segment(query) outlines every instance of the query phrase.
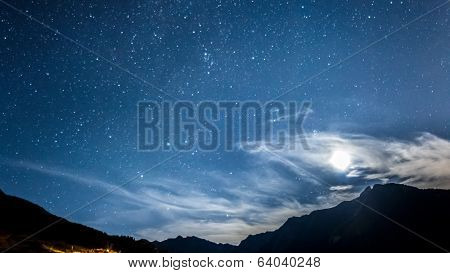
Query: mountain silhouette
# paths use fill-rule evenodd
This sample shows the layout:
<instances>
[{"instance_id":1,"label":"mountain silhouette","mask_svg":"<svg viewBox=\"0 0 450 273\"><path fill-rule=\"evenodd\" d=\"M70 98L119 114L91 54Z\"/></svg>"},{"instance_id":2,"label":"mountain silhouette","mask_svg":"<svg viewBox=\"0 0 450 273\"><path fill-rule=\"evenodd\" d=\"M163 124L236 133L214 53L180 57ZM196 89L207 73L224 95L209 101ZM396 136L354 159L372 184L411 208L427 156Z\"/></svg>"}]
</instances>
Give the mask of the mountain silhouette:
<instances>
[{"instance_id":1,"label":"mountain silhouette","mask_svg":"<svg viewBox=\"0 0 450 273\"><path fill-rule=\"evenodd\" d=\"M168 252L187 253L226 253L235 252L239 249L237 247L229 244L219 244L211 242L207 240L191 236L192 237L183 237L179 236L173 239L168 239L161 242L154 242L159 248Z\"/></svg>"},{"instance_id":2,"label":"mountain silhouette","mask_svg":"<svg viewBox=\"0 0 450 273\"><path fill-rule=\"evenodd\" d=\"M19 252L52 252L56 251L69 252L184 252L192 253L199 252L211 253L216 252L424 252L447 252L450 248L450 220L449 216L450 202L450 190L423 189L397 184L386 184L369 187L356 199L343 202L333 208L314 211L308 215L290 218L277 230L249 236L237 246L215 243L196 237L179 237L159 242L150 242L146 240L138 240L125 236L112 236L100 231L78 224L70 222L47 212L42 208L28 201L7 195L0 191L0 251ZM29 239L26 238L49 225L51 226Z\"/></svg>"},{"instance_id":3,"label":"mountain silhouette","mask_svg":"<svg viewBox=\"0 0 450 273\"><path fill-rule=\"evenodd\" d=\"M105 233L83 225L73 223L49 213L39 206L20 198L6 195L0 189L0 251L15 252L74 252L78 251L83 252L157 252L158 250L155 245L145 240L136 240L127 236L111 236ZM34 236L28 239L30 235Z\"/></svg>"},{"instance_id":4,"label":"mountain silhouette","mask_svg":"<svg viewBox=\"0 0 450 273\"><path fill-rule=\"evenodd\" d=\"M424 190L398 184L384 184L367 188L359 197L351 201L344 202L333 208L315 211L308 215L300 217L292 217L276 231L250 236L239 244L239 252L447 252L450 248L450 220L449 216L450 202L450 191L429 189Z\"/></svg>"},{"instance_id":5,"label":"mountain silhouette","mask_svg":"<svg viewBox=\"0 0 450 273\"><path fill-rule=\"evenodd\" d=\"M450 248L450 220L449 216L450 202L450 190L421 189L399 184L384 184L366 188L359 197L353 200L344 202L332 208L315 211L308 215L290 218L277 230L249 236L236 247L228 245L223 246L200 239L185 238L169 239L160 244L161 248L166 248L170 252L257 252L261 253L288 252L422 252L447 252Z\"/></svg>"}]
</instances>

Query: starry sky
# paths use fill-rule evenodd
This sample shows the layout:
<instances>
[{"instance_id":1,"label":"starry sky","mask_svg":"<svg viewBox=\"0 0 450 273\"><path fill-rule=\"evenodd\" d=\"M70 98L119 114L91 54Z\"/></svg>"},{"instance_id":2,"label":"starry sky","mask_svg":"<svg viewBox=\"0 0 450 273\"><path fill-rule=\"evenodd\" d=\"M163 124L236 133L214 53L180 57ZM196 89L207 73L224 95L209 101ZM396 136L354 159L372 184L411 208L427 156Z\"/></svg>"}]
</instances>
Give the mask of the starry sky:
<instances>
[{"instance_id":1,"label":"starry sky","mask_svg":"<svg viewBox=\"0 0 450 273\"><path fill-rule=\"evenodd\" d=\"M388 182L408 183L420 187L449 188L450 174L446 167L450 162L450 20L450 5L442 5L446 0L399 0L359 1L355 0L255 1L51 1L0 0L0 188L7 193L27 199L60 216L67 215L114 187L137 176L134 182L71 215L69 219L112 233L159 240L178 235L194 235L215 241L236 243L250 234L277 228L289 217L299 215L354 197L370 184ZM169 151L137 152L136 103L142 100L172 101L176 99L197 102L207 100L254 100L266 102L276 98L283 101L312 101L312 111L304 122L304 130L310 137L311 151L225 151L221 148L210 152L190 151L178 155L141 177L141 173L174 154ZM336 150L345 151L351 162L346 170L338 170L329 164L328 157Z\"/></svg>"}]
</instances>

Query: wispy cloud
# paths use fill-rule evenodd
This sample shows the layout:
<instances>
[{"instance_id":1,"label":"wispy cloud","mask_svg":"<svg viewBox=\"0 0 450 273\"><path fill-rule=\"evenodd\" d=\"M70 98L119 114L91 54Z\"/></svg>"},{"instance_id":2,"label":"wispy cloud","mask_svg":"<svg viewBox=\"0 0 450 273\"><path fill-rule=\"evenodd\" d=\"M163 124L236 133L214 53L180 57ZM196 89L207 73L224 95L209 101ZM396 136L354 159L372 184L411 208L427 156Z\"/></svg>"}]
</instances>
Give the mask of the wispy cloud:
<instances>
[{"instance_id":1,"label":"wispy cloud","mask_svg":"<svg viewBox=\"0 0 450 273\"><path fill-rule=\"evenodd\" d=\"M242 162L242 170L231 175L218 170L200 173L186 170L183 177L166 177L148 176L113 193L110 204L117 213L106 213L84 222L107 231L114 223L126 223L129 230L137 236L153 240L161 240L179 235L188 236L192 235L218 242L237 243L248 235L276 229L290 217L303 215L315 210L333 206L342 201L354 198L367 186L375 183L392 182L403 183L424 188L450 188L450 141L426 133L410 140L380 139L364 135L321 133L308 136L309 150L303 150L301 145L297 145L298 149L274 150L267 147L243 154L250 160ZM102 193L110 190L116 186L107 181L62 168L24 161L1 160L2 164L35 172L77 183ZM351 157L351 163L345 171L336 170L330 163L330 157L335 150L344 151ZM193 176L197 182L191 181Z\"/></svg>"},{"instance_id":2,"label":"wispy cloud","mask_svg":"<svg viewBox=\"0 0 450 273\"><path fill-rule=\"evenodd\" d=\"M218 242L224 242L236 244L249 235L276 229L290 217L305 214L317 209L334 205L343 200L323 198L318 202L314 201L306 203L299 202L295 194L299 189L298 181L294 181L282 176L279 172L271 168L260 170L249 168L249 170L231 175L216 171L205 173L203 178L208 186L194 187L188 178L170 179L159 177L144 178L138 184L115 191L109 198L113 201L110 206L115 204L118 208L110 208L118 212L111 214L105 214L83 223L105 229L116 223L124 223L133 228L135 236L146 238L150 240L162 240L180 235L187 236L196 236ZM112 189L116 186L103 180L83 175L63 168L25 161L3 160L2 164L55 177L89 187L90 189L105 192ZM122 206L125 203L133 206Z\"/></svg>"},{"instance_id":3,"label":"wispy cloud","mask_svg":"<svg viewBox=\"0 0 450 273\"><path fill-rule=\"evenodd\" d=\"M310 150L304 150L300 148L296 150L268 150L262 149L253 153L266 160L277 161L290 166L301 167L307 170L315 170L316 177L323 177L328 173L335 171L330 163L330 158L334 151L345 151L351 159L351 164L346 173L347 177L360 178L371 180L397 182L423 188L450 188L450 145L449 141L428 133L424 133L411 140L387 139L379 139L365 135L334 134L330 133L322 133L309 135L307 139L310 146Z\"/></svg>"}]
</instances>

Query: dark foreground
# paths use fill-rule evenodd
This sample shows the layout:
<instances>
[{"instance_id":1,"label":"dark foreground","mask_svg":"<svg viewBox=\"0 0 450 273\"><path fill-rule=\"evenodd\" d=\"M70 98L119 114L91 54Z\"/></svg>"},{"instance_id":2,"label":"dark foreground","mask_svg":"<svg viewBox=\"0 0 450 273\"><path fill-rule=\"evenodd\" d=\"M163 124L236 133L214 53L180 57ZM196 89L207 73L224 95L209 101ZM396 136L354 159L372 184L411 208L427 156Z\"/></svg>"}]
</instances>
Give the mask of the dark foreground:
<instances>
[{"instance_id":1,"label":"dark foreground","mask_svg":"<svg viewBox=\"0 0 450 273\"><path fill-rule=\"evenodd\" d=\"M151 242L124 236L112 236L100 231L78 224L70 222L47 212L42 208L28 201L7 195L0 191L0 251L13 252L446 252L450 247L450 190L424 190L397 184L385 184L368 188L357 198L329 209L315 211L308 215L290 218L278 230L250 236L236 246L225 244L218 244L194 237L169 239L162 242ZM37 232L45 228L42 232Z\"/></svg>"}]
</instances>

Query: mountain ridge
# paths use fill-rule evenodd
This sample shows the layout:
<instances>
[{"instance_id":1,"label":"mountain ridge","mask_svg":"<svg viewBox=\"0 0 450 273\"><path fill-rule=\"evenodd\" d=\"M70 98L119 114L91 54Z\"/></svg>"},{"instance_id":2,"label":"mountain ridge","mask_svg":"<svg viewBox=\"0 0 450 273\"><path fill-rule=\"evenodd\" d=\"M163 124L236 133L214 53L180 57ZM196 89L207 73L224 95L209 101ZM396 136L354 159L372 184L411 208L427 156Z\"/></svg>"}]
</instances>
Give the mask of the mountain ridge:
<instances>
[{"instance_id":1,"label":"mountain ridge","mask_svg":"<svg viewBox=\"0 0 450 273\"><path fill-rule=\"evenodd\" d=\"M249 236L239 244L240 251L245 252L384 252L437 252L447 251L450 247L450 237L446 231L450 229L450 223L444 215L450 206L450 191L446 190L425 189L425 190L398 184L384 184L366 188L357 199L345 201L332 208L314 211L310 214L299 217L290 217L278 230ZM415 213L421 213L422 218L430 222L426 225L416 220ZM400 203L408 205L389 210L385 207ZM407 230L410 228L427 238L428 242ZM415 201L422 200L427 205L414 205ZM399 226L399 221L406 225Z\"/></svg>"},{"instance_id":2,"label":"mountain ridge","mask_svg":"<svg viewBox=\"0 0 450 273\"><path fill-rule=\"evenodd\" d=\"M450 207L450 190L430 189L421 189L399 184L384 184L366 188L356 199L342 202L335 207L314 211L307 215L290 218L276 230L247 236L238 246L211 242L194 236L172 238L159 242L150 242L144 239L137 240L131 237L110 235L92 228L71 222L47 212L41 207L25 200L7 195L0 190L0 250L9 249L3 246L22 240L37 230L54 221L59 221L59 223L10 251L19 252L46 252L56 250L74 250L86 250L103 252L206 252L210 253L215 252L447 252L450 247L450 236L446 230L450 230L450 220L446 216ZM40 223L30 228L30 223ZM13 215L26 216L21 218ZM51 244L51 248L44 244Z\"/></svg>"},{"instance_id":3,"label":"mountain ridge","mask_svg":"<svg viewBox=\"0 0 450 273\"><path fill-rule=\"evenodd\" d=\"M218 243L212 242L205 239L199 238L195 236L188 236L186 237L178 236L175 238L170 238L165 240L161 242L152 242L159 247L169 252L194 253L202 253L206 252L211 253L226 253L235 252L238 250L237 246L232 245L228 244Z\"/></svg>"},{"instance_id":4,"label":"mountain ridge","mask_svg":"<svg viewBox=\"0 0 450 273\"><path fill-rule=\"evenodd\" d=\"M101 231L79 224L71 222L63 218L53 215L40 206L26 200L13 196L7 195L0 190L0 251L15 252L126 252L159 252L156 246L146 240L136 240L128 236L123 236L109 235ZM37 234L28 239L32 234Z\"/></svg>"}]
</instances>

